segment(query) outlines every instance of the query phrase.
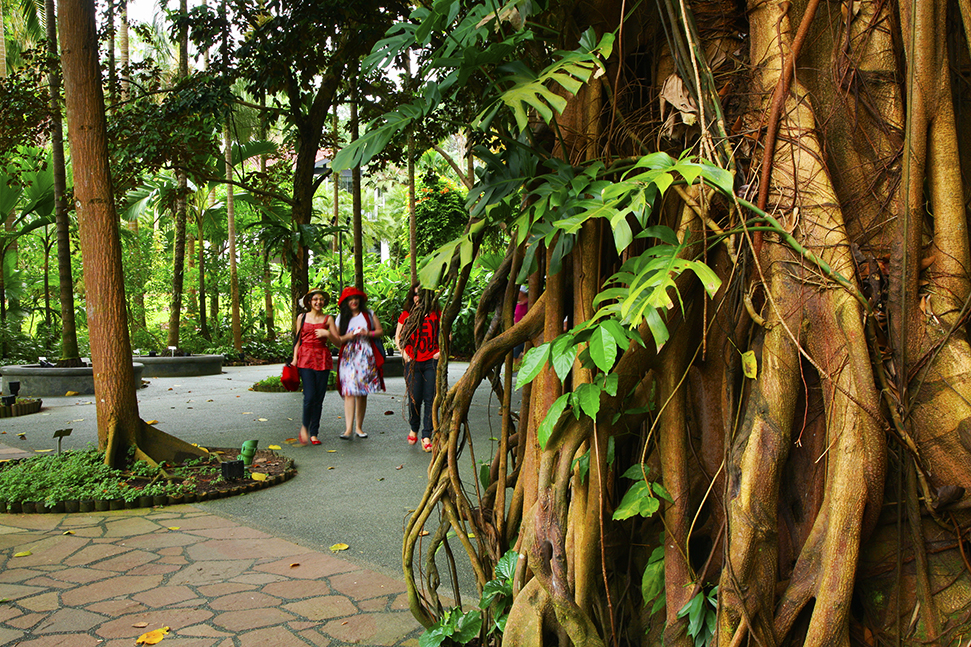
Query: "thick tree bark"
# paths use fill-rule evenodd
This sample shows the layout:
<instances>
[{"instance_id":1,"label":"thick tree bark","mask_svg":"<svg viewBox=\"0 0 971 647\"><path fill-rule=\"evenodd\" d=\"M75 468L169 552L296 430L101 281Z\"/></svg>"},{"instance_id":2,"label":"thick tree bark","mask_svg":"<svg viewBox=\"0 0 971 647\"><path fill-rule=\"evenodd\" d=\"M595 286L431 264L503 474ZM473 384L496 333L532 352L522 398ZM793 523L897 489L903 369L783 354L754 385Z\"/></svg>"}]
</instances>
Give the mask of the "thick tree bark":
<instances>
[{"instance_id":1,"label":"thick tree bark","mask_svg":"<svg viewBox=\"0 0 971 647\"><path fill-rule=\"evenodd\" d=\"M139 418L125 309L121 253L108 160L104 102L100 82L94 4L92 0L72 1L59 2L59 27L71 148L74 161L75 199L85 272L89 329L96 396L99 446L106 449L115 434L134 440L140 433L142 424Z\"/></svg>"}]
</instances>

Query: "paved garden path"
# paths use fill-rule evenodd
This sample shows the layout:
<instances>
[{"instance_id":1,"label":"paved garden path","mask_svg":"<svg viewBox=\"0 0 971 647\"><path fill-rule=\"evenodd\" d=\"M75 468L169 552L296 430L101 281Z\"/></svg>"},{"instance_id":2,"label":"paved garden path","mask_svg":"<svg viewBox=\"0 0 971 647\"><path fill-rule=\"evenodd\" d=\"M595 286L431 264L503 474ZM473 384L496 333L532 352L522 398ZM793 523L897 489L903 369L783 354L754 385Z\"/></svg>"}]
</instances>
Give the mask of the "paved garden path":
<instances>
[{"instance_id":1,"label":"paved garden path","mask_svg":"<svg viewBox=\"0 0 971 647\"><path fill-rule=\"evenodd\" d=\"M213 447L233 447L254 438L262 448L275 444L297 463L298 475L285 483L249 494L199 504L87 514L0 515L0 645L40 646L132 645L140 634L166 625L171 631L160 644L167 647L330 645L416 645L422 629L408 609L401 565L401 529L424 489L429 455L404 442L407 427L401 417L404 379L388 378L388 393L370 396L365 428L370 438L348 442L335 438L343 428L341 399L330 393L325 398L320 447L288 444L299 426L301 394L256 393L248 390L256 380L279 373L280 366L226 367L222 375L187 378L151 378L138 397L141 417L186 440ZM62 441L65 449L98 442L93 396L45 398L42 412L0 422L0 460L56 448L53 430L70 427L74 432ZM481 387L470 415L478 457L488 456L498 406ZM449 382L457 380L465 366L452 365ZM349 549L332 554L329 545L346 543ZM472 586L467 576L461 584L466 594Z\"/></svg>"}]
</instances>

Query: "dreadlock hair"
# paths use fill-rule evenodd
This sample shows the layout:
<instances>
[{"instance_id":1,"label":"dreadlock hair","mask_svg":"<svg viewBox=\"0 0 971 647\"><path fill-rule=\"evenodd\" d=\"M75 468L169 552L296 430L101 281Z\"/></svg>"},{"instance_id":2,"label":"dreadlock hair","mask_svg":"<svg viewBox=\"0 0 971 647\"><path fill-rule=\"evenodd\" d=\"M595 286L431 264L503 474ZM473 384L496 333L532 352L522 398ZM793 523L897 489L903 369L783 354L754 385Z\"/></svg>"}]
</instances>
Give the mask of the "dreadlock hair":
<instances>
[{"instance_id":1,"label":"dreadlock hair","mask_svg":"<svg viewBox=\"0 0 971 647\"><path fill-rule=\"evenodd\" d=\"M408 295L402 309L408 311L409 315L403 325L400 338L402 343L406 345L411 338L419 331L422 323L428 314L439 309L437 299L434 291L420 288L420 284L415 283L408 292ZM416 305L413 298L417 293L420 298Z\"/></svg>"},{"instance_id":2,"label":"dreadlock hair","mask_svg":"<svg viewBox=\"0 0 971 647\"><path fill-rule=\"evenodd\" d=\"M343 336L346 334L349 322L353 315L349 306L350 299L355 297L349 297L340 303L339 308L340 323L339 330L339 334ZM367 301L367 296L359 296L355 295L359 300L359 311L364 313Z\"/></svg>"}]
</instances>

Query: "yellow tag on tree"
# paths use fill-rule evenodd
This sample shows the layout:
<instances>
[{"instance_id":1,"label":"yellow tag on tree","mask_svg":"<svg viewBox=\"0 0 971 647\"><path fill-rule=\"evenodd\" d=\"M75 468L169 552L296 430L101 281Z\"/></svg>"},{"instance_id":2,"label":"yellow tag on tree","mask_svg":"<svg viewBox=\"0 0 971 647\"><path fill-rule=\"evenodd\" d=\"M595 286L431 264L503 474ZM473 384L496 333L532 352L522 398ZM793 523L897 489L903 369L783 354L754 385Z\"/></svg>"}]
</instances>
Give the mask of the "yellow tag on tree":
<instances>
[{"instance_id":1,"label":"yellow tag on tree","mask_svg":"<svg viewBox=\"0 0 971 647\"><path fill-rule=\"evenodd\" d=\"M756 357L754 351L750 350L742 354L742 364L744 375L748 378L753 379L757 379L758 371L758 366Z\"/></svg>"}]
</instances>

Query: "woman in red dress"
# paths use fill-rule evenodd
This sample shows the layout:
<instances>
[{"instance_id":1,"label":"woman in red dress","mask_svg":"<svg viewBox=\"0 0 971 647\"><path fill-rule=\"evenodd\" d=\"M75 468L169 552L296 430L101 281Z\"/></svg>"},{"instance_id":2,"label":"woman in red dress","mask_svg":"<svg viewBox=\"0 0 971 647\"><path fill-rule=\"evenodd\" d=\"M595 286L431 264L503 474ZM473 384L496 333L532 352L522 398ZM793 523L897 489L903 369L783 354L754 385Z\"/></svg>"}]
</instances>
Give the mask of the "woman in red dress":
<instances>
[{"instance_id":1,"label":"woman in red dress","mask_svg":"<svg viewBox=\"0 0 971 647\"><path fill-rule=\"evenodd\" d=\"M332 316L322 313L329 300L328 295L323 290L315 289L307 293L302 300L306 313L298 318L295 328L296 343L294 347L292 364L298 368L303 388L303 415L299 438L301 444L321 445L318 434L322 405L333 366L329 343L334 327Z\"/></svg>"}]
</instances>

